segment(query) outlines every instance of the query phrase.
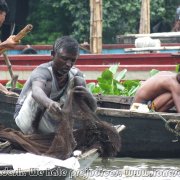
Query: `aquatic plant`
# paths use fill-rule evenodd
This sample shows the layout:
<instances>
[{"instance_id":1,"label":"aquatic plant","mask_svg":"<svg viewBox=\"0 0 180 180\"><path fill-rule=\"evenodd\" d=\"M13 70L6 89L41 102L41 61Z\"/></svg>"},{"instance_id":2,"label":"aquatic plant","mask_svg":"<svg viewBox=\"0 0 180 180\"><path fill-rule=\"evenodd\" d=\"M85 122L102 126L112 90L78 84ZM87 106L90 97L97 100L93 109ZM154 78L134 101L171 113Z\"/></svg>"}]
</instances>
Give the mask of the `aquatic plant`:
<instances>
[{"instance_id":1,"label":"aquatic plant","mask_svg":"<svg viewBox=\"0 0 180 180\"><path fill-rule=\"evenodd\" d=\"M97 83L93 82L87 84L88 89L94 94L114 95L131 96L133 96L140 85L140 81L138 80L126 80L124 79L126 75L127 71L127 69L123 69L122 71L118 72L117 72L119 65L120 64L114 64L116 65L112 65L107 69L106 69L102 72L101 76L97 78Z\"/></svg>"}]
</instances>

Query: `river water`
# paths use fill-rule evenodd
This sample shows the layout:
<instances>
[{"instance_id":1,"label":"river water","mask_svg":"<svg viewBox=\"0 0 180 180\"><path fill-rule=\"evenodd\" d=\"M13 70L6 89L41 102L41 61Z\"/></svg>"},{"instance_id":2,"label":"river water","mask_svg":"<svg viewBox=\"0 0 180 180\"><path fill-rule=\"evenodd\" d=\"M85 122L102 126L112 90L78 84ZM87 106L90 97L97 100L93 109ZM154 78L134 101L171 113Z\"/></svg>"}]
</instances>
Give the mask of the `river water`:
<instances>
[{"instance_id":1,"label":"river water","mask_svg":"<svg viewBox=\"0 0 180 180\"><path fill-rule=\"evenodd\" d=\"M122 180L126 179L143 180L149 179L168 180L179 180L180 178L180 159L146 159L126 158L113 158L115 159L110 159L104 166L101 159L97 159L92 165L89 170L86 174L85 179L94 180Z\"/></svg>"}]
</instances>

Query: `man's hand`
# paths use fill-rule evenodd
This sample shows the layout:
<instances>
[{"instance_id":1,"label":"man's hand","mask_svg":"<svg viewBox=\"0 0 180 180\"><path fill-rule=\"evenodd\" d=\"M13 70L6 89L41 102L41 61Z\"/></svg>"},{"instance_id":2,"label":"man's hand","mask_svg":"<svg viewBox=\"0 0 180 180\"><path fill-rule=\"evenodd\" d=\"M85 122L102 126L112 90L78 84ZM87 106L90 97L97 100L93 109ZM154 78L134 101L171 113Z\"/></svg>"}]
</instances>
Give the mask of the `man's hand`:
<instances>
[{"instance_id":1,"label":"man's hand","mask_svg":"<svg viewBox=\"0 0 180 180\"><path fill-rule=\"evenodd\" d=\"M10 37L3 42L2 43L5 48L14 48L18 43L19 45L20 41L15 41L14 39L15 35L10 35L12 36L8 36Z\"/></svg>"},{"instance_id":2,"label":"man's hand","mask_svg":"<svg viewBox=\"0 0 180 180\"><path fill-rule=\"evenodd\" d=\"M61 109L60 104L54 101L52 101L49 105L47 110L51 113L53 114L57 114L61 113Z\"/></svg>"}]
</instances>

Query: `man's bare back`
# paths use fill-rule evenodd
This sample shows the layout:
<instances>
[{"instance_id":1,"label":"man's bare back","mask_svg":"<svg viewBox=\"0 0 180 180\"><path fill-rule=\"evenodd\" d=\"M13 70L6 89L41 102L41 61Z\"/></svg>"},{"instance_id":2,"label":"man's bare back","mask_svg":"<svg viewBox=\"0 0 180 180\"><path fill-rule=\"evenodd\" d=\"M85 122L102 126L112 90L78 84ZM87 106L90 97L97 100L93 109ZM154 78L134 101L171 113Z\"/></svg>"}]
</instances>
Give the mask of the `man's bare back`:
<instances>
[{"instance_id":1,"label":"man's bare back","mask_svg":"<svg viewBox=\"0 0 180 180\"><path fill-rule=\"evenodd\" d=\"M177 80L177 74L172 72L167 71L164 71L160 72L154 76L143 82L141 86L136 93L134 98L134 102L139 103L146 103L149 101L153 101L154 103L156 108L154 109L157 111L166 111L171 108L175 105L177 109L178 112L180 112L180 85L178 81Z\"/></svg>"}]
</instances>

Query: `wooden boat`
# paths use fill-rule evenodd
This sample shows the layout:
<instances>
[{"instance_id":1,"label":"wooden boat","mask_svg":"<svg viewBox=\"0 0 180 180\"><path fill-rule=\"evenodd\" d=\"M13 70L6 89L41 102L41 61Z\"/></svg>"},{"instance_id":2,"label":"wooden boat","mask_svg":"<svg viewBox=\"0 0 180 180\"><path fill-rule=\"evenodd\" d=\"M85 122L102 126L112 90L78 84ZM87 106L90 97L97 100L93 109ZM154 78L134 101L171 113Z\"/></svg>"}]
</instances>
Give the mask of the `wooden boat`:
<instances>
[{"instance_id":1,"label":"wooden boat","mask_svg":"<svg viewBox=\"0 0 180 180\"><path fill-rule=\"evenodd\" d=\"M180 121L180 113L156 113L158 112L144 113L130 111L129 108L132 102L133 98L123 97L115 97L97 96L99 106L97 112L98 116L104 121L112 123L113 125L122 124L126 126L126 130L121 134L122 140L122 147L121 151L117 156L122 157L126 156L128 157L151 158L180 158L180 141L177 141L177 134L172 131L171 129L166 127L166 120L176 120ZM8 126L15 128L17 128L13 120L13 115L15 103L17 99L16 97L11 97L0 94L0 117L2 122Z\"/></svg>"},{"instance_id":2,"label":"wooden boat","mask_svg":"<svg viewBox=\"0 0 180 180\"><path fill-rule=\"evenodd\" d=\"M123 69L127 69L126 77L124 79L132 80L136 79L137 80L145 80L150 77L150 76L149 72L153 69L156 69L160 71L175 71L176 67L176 65L174 64L157 65L151 64L153 65L120 65L118 69L118 72L122 71ZM80 69L83 73L87 82L87 83L92 82L96 82L97 78L101 76L102 72L110 67L110 65L76 65L76 67ZM32 70L36 68L36 65L13 65L12 69L13 69L14 74L17 74L18 76L18 81L24 83L27 79L32 71ZM7 83L8 80L11 79L8 69L6 65L0 65L0 71L1 73L0 78L0 82L3 84Z\"/></svg>"},{"instance_id":3,"label":"wooden boat","mask_svg":"<svg viewBox=\"0 0 180 180\"><path fill-rule=\"evenodd\" d=\"M127 54L81 54L77 60L76 65L111 65L117 63L121 64L122 65L166 65L164 64L170 65L174 65L178 63L180 63L180 55L177 51L176 53L153 53ZM43 55L10 55L8 56L13 66L16 65L25 65L27 66L32 65L36 66L40 64L48 62L52 60L52 56L47 54ZM1 55L0 60L0 64L5 66L5 62L3 57Z\"/></svg>"},{"instance_id":4,"label":"wooden boat","mask_svg":"<svg viewBox=\"0 0 180 180\"><path fill-rule=\"evenodd\" d=\"M102 50L102 54L127 54L126 50L124 49L135 48L134 41L136 37L134 35L133 41L127 43L123 41L118 43L119 44L103 44ZM170 42L166 43L162 42L162 45L160 45L164 48L160 50L161 53L172 52L176 52L179 50L180 46L179 42L173 43ZM40 55L51 54L52 46L53 45L34 45L30 46L35 50L36 50L37 54ZM8 50L7 53L9 55L18 55L23 54L23 50L28 47L24 45L19 45L14 49ZM81 44L80 47L80 54L91 54L90 50L90 46L85 44ZM131 37L133 35L126 35Z\"/></svg>"},{"instance_id":5,"label":"wooden boat","mask_svg":"<svg viewBox=\"0 0 180 180\"><path fill-rule=\"evenodd\" d=\"M150 113L146 113L134 112L129 110L117 109L104 108L100 108L96 111L100 118L115 125L117 123L123 123L126 127L126 131L122 135L122 149L119 155L120 156L136 157L145 158L149 157L152 158L180 158L179 150L180 152L180 141L178 141L175 133L171 132L171 130L166 128L166 121L171 120L177 120L180 122L180 113L158 113L154 112Z\"/></svg>"},{"instance_id":6,"label":"wooden boat","mask_svg":"<svg viewBox=\"0 0 180 180\"><path fill-rule=\"evenodd\" d=\"M175 71L176 64L180 64L180 47L178 43L176 44L165 44L165 45L171 49L176 49L176 51L174 52L169 51L165 53L149 53L145 52L141 53L136 53L140 51L138 50L134 53L134 45L131 44L127 45L118 44L108 45L103 46L106 50L107 53L97 54L80 54L80 55L76 63L76 65L84 74L86 78L87 82L96 81L97 77L99 77L102 71L109 67L113 64L118 63L120 64L119 71L127 68L128 72L125 79L133 79L144 80L149 77L149 71L153 69L171 71ZM15 74L19 75L18 81L25 82L29 76L32 70L40 64L45 63L51 61L52 58L50 54L51 46L46 46L31 46L35 48L35 49L42 50L42 52L38 54L28 55L22 54L24 55L15 54L7 52L10 61L12 65L12 68ZM0 73L1 71L0 82L4 84L10 79L7 67L4 60L4 57L0 56ZM21 51L25 47L23 46L19 46L14 50ZM124 51L123 53L118 52L120 49ZM159 50L164 48L162 46ZM44 52L49 51L48 54ZM90 47L86 47L87 50ZM152 51L152 48L149 49ZM112 53L109 52L112 51Z\"/></svg>"},{"instance_id":7,"label":"wooden boat","mask_svg":"<svg viewBox=\"0 0 180 180\"><path fill-rule=\"evenodd\" d=\"M80 176L85 176L85 172L90 166L100 155L98 149L93 148L87 151L82 154L70 158L63 161L58 159L46 157L46 156L35 155L27 153L1 154L0 152L0 160L1 158L0 167L0 178L6 176L6 178L13 179L17 180L20 176L29 179L36 176L37 180L42 178L46 180L55 179L71 179L75 176L82 177ZM13 115L16 101L17 101L17 97L13 96L8 96L0 93L0 122L7 127L18 129L13 119ZM126 127L123 125L115 126L118 132L122 131ZM6 146L6 144L0 142L0 146ZM24 164L25 161L29 163L28 164ZM18 161L17 163L17 159L19 159Z\"/></svg>"},{"instance_id":8,"label":"wooden boat","mask_svg":"<svg viewBox=\"0 0 180 180\"><path fill-rule=\"evenodd\" d=\"M65 180L77 178L77 177L81 179L82 178L86 176L86 172L87 170L91 165L100 155L98 149L94 148L90 148L92 149L88 150L81 154L77 155L75 155L65 160L62 160L45 156L46 155L37 155L29 153L24 153L16 151L16 152L10 154L0 153L0 160L1 158L0 167L0 178L3 179L3 178L17 180L21 177L21 178L25 178L31 180L32 178L48 180L54 180L56 179L61 180ZM118 132L120 133L125 127L126 126L123 126L119 125L115 127ZM6 141L0 144L1 147L4 146L10 142Z\"/></svg>"}]
</instances>

